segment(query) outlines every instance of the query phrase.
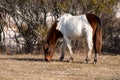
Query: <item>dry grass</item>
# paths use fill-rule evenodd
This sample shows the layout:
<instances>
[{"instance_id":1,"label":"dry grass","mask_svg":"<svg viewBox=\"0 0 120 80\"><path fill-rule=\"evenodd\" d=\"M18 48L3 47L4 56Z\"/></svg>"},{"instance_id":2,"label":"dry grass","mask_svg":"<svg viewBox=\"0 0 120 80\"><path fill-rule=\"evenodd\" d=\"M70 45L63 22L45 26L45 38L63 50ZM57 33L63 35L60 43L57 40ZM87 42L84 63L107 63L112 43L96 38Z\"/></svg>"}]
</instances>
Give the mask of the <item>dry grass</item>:
<instances>
[{"instance_id":1,"label":"dry grass","mask_svg":"<svg viewBox=\"0 0 120 80\"><path fill-rule=\"evenodd\" d=\"M60 55L57 54L53 56L54 61L50 62L46 62L42 59L44 58L43 55L27 55L23 54L25 55L0 55L0 80L120 80L120 56L112 56L106 55L99 56L99 61L96 65L92 64L91 65L92 61L88 64L84 64L83 61L85 55L81 54L78 54L74 55L74 62L72 63L67 62L68 58L69 60L69 56L67 53L68 56L66 56L64 62L60 62L56 60L58 60Z\"/></svg>"}]
</instances>

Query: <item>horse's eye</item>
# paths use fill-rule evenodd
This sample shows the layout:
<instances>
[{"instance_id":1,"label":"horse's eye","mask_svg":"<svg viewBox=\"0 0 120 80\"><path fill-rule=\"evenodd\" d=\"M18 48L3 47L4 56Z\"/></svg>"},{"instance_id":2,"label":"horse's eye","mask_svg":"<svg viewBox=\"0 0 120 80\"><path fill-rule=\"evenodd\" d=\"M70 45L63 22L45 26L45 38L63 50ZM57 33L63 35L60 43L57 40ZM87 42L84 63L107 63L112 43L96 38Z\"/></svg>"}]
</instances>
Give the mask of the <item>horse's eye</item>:
<instances>
[{"instance_id":1,"label":"horse's eye","mask_svg":"<svg viewBox=\"0 0 120 80\"><path fill-rule=\"evenodd\" d=\"M49 54L50 52L49 48L46 48L45 51L46 54Z\"/></svg>"},{"instance_id":2,"label":"horse's eye","mask_svg":"<svg viewBox=\"0 0 120 80\"><path fill-rule=\"evenodd\" d=\"M45 51L48 51L48 48L46 48Z\"/></svg>"}]
</instances>

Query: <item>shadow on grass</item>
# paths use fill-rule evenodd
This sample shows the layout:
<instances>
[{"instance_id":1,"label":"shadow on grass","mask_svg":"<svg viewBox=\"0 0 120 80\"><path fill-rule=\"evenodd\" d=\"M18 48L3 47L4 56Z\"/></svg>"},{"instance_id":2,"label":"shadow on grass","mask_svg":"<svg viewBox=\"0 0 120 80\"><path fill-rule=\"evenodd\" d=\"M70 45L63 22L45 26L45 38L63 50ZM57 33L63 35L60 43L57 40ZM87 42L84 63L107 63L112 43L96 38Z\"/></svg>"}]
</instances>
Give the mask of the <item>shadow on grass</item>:
<instances>
[{"instance_id":1,"label":"shadow on grass","mask_svg":"<svg viewBox=\"0 0 120 80\"><path fill-rule=\"evenodd\" d=\"M85 64L84 61L76 61L70 62L69 60L65 60L61 61L56 59L54 59L50 62L57 62L70 63L74 63Z\"/></svg>"},{"instance_id":2,"label":"shadow on grass","mask_svg":"<svg viewBox=\"0 0 120 80\"><path fill-rule=\"evenodd\" d=\"M36 61L40 62L44 62L44 59L32 58L0 58L0 60L11 60L24 61L35 61L38 62Z\"/></svg>"},{"instance_id":3,"label":"shadow on grass","mask_svg":"<svg viewBox=\"0 0 120 80\"><path fill-rule=\"evenodd\" d=\"M58 59L53 59L50 61L45 61L44 58L0 58L0 60L13 60L20 61L24 61L37 62L49 62L47 63L52 62L61 62L65 63L63 62L68 63L76 63L85 64L85 63L81 61L77 61L69 62L69 60L65 60L61 61Z\"/></svg>"},{"instance_id":4,"label":"shadow on grass","mask_svg":"<svg viewBox=\"0 0 120 80\"><path fill-rule=\"evenodd\" d=\"M60 61L56 59L52 59L51 61L46 61L43 59L39 59L41 58L37 59L39 58L0 58L0 60L14 60L21 61L25 61L38 62L60 62L73 63L78 63L83 64L85 62L75 62L73 61L74 62L69 62L69 60L66 60Z\"/></svg>"}]
</instances>

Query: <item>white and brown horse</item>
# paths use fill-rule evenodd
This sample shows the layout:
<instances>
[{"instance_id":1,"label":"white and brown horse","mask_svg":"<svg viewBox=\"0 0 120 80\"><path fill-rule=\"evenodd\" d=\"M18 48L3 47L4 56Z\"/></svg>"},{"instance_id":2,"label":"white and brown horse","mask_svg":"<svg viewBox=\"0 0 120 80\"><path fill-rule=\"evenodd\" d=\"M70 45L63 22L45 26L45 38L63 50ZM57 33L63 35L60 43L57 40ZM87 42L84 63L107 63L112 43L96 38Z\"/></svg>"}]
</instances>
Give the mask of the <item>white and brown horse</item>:
<instances>
[{"instance_id":1,"label":"white and brown horse","mask_svg":"<svg viewBox=\"0 0 120 80\"><path fill-rule=\"evenodd\" d=\"M55 46L58 39L58 38L62 37L63 39L63 45L62 50L63 48L62 53L60 58L61 62L64 58L65 51L64 50L65 44L66 44L69 50L70 54L70 61L73 61L73 53L71 47L70 40L68 39L81 39L79 38L83 35L85 35L86 41L87 39L88 48L88 52L85 59L85 63L88 63L90 56L91 55L93 46L94 46L95 53L94 62L95 64L97 61L97 54L101 52L102 42L102 35L101 26L101 22L100 18L93 14L85 14L77 16L73 16L70 14L65 14L61 16L58 20L59 21L55 21L53 25L51 27L47 35L45 42L44 49L45 55L45 59L46 61L50 61L52 58L53 54L55 50Z\"/></svg>"}]
</instances>

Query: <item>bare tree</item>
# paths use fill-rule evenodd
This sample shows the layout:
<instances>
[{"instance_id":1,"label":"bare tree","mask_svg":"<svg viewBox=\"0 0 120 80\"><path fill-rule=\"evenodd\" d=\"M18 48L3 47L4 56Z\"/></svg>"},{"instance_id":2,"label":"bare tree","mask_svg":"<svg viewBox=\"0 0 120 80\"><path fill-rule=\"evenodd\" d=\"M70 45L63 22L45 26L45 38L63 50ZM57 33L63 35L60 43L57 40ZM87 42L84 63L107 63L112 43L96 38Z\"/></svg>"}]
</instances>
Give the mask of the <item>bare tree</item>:
<instances>
[{"instance_id":1,"label":"bare tree","mask_svg":"<svg viewBox=\"0 0 120 80\"><path fill-rule=\"evenodd\" d=\"M35 46L39 44L41 46L42 41L46 33L46 28L45 30L47 14L48 12L52 13L56 20L60 15L61 15L65 13L70 13L74 15L78 15L88 13L92 13L97 15L101 18L103 26L102 26L104 34L103 33L103 38L105 38L105 36L108 36L108 31L111 27L109 26L113 26L113 24L115 21L115 12L113 6L115 6L116 7L118 0L0 0L0 33L1 33L5 23L4 16L5 18L6 14L11 16L12 17L19 32L23 37L25 40L24 48L27 53L31 53L33 50ZM80 41L76 41L75 43L73 42L76 48L77 45L76 43L77 43ZM113 35L112 33L109 35ZM42 47L38 48L41 49L41 48ZM0 39L1 41L1 36ZM108 44L107 42L106 44ZM17 40L16 41L17 43Z\"/></svg>"}]
</instances>

